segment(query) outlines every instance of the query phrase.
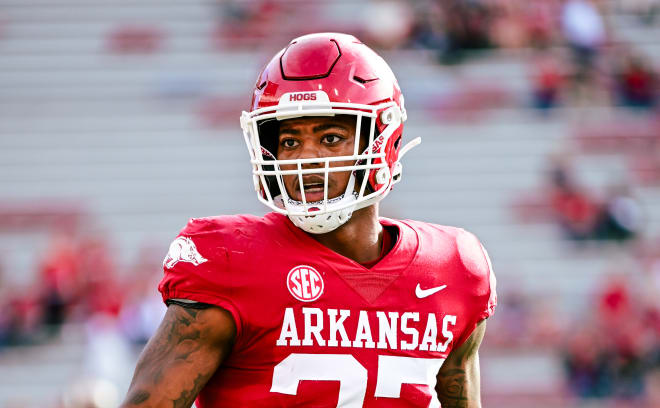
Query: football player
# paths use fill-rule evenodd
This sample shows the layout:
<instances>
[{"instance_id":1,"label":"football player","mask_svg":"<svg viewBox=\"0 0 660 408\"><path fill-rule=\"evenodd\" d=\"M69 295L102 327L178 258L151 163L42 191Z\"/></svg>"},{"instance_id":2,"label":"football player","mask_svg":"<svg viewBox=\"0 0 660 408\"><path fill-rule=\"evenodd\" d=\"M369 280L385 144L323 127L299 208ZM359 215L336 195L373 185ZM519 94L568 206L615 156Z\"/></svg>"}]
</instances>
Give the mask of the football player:
<instances>
[{"instance_id":1,"label":"football player","mask_svg":"<svg viewBox=\"0 0 660 408\"><path fill-rule=\"evenodd\" d=\"M255 83L250 111L241 115L241 125L251 160L254 185L258 198L273 211L263 217L243 215L191 219L171 245L164 263L164 278L158 287L168 308L163 322L142 353L123 407L189 407L195 400L198 407L446 407L480 407L480 394L478 349L496 303L495 282L488 257L478 239L461 229L408 220L402 221L378 217L378 204L401 178L401 158L419 139L402 146L402 132L406 114L403 97L394 75L383 59L353 36L323 32L294 39L267 64Z\"/></svg>"}]
</instances>

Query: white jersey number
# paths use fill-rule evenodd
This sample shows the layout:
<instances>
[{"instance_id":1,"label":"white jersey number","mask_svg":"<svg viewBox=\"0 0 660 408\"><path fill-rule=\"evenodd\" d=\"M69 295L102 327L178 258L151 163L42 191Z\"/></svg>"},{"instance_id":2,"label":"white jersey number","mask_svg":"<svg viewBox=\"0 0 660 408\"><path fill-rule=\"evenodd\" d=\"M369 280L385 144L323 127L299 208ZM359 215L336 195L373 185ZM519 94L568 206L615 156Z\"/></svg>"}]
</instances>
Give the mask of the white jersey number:
<instances>
[{"instance_id":1,"label":"white jersey number","mask_svg":"<svg viewBox=\"0 0 660 408\"><path fill-rule=\"evenodd\" d=\"M293 353L277 365L274 369L271 391L291 395L296 395L299 382L303 380L332 381L339 381L340 385L339 389L338 408L361 408L364 402L367 385L367 370L351 354L305 354ZM428 386L432 398L429 408L435 408L440 407L435 390L436 376L445 359L435 359L389 356L379 356L378 365L377 382L374 397L393 398L399 398L402 384L424 384Z\"/></svg>"}]
</instances>

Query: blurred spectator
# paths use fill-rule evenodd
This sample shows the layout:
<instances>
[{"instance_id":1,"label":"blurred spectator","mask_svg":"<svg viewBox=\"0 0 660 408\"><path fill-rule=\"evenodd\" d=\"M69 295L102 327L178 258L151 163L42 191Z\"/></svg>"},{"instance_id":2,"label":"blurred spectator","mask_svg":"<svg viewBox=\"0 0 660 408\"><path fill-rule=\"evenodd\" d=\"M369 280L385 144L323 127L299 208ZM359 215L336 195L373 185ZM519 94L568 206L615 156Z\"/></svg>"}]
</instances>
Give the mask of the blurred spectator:
<instances>
[{"instance_id":1,"label":"blurred spectator","mask_svg":"<svg viewBox=\"0 0 660 408\"><path fill-rule=\"evenodd\" d=\"M561 0L543 0L541 1L523 1L525 13L524 21L527 25L528 45L540 49L546 49L551 46L557 41L559 24L558 17L561 6Z\"/></svg>"},{"instance_id":2,"label":"blurred spectator","mask_svg":"<svg viewBox=\"0 0 660 408\"><path fill-rule=\"evenodd\" d=\"M28 290L16 292L9 296L9 308L8 313L10 316L11 321L9 333L10 333L10 344L14 345L29 344L35 341L39 338L44 320L44 311L40 302L38 292L33 288L28 288Z\"/></svg>"},{"instance_id":3,"label":"blurred spectator","mask_svg":"<svg viewBox=\"0 0 660 408\"><path fill-rule=\"evenodd\" d=\"M491 39L493 44L503 48L520 48L528 45L527 42L529 38L527 30L528 30L525 11L525 3L516 1L498 1L498 7L491 8L491 25L489 29Z\"/></svg>"},{"instance_id":4,"label":"blurred spectator","mask_svg":"<svg viewBox=\"0 0 660 408\"><path fill-rule=\"evenodd\" d=\"M567 0L563 7L561 15L561 27L566 42L572 52L573 58L572 89L575 93L578 102L597 100L598 90L596 64L601 48L605 44L606 37L604 21L596 5L593 0Z\"/></svg>"},{"instance_id":5,"label":"blurred spectator","mask_svg":"<svg viewBox=\"0 0 660 408\"><path fill-rule=\"evenodd\" d=\"M611 392L614 396L622 398L638 398L643 392L643 378L645 371L644 361L648 352L644 344L646 328L642 319L630 319L630 316L643 314L644 305L633 299L628 276L615 276L606 283L599 296L598 303L598 318L602 333L609 333L607 345L612 356L610 363L615 382L612 386Z\"/></svg>"},{"instance_id":6,"label":"blurred spectator","mask_svg":"<svg viewBox=\"0 0 660 408\"><path fill-rule=\"evenodd\" d=\"M609 391L613 380L611 370L608 363L612 357L609 352L604 346L599 332L589 325L581 324L572 331L573 332L566 345L564 361L569 390L577 397L586 398L605 397L609 395Z\"/></svg>"},{"instance_id":7,"label":"blurred spectator","mask_svg":"<svg viewBox=\"0 0 660 408\"><path fill-rule=\"evenodd\" d=\"M159 325L166 310L161 297L157 290L158 284L162 276L162 265L160 261L162 254L160 250L145 246L140 249L136 263L130 272L131 281L126 286L125 300L120 315L120 324L123 332L127 339L140 347L146 343Z\"/></svg>"},{"instance_id":8,"label":"blurred spectator","mask_svg":"<svg viewBox=\"0 0 660 408\"><path fill-rule=\"evenodd\" d=\"M578 241L587 240L608 240L625 241L636 237L642 226L642 213L640 205L630 192L628 187L624 185L610 187L604 200L599 200L576 182L570 163L566 157L557 157L553 160L549 173L550 185L549 200L556 220L562 231L567 238Z\"/></svg>"},{"instance_id":9,"label":"blurred spectator","mask_svg":"<svg viewBox=\"0 0 660 408\"><path fill-rule=\"evenodd\" d=\"M480 2L476 1L467 2L458 0L450 0L441 3L443 8L446 37L446 45L442 52L441 58L444 63L456 63L461 61L464 56L465 51L473 50L486 49L492 46L489 36L489 8Z\"/></svg>"},{"instance_id":10,"label":"blurred spectator","mask_svg":"<svg viewBox=\"0 0 660 408\"><path fill-rule=\"evenodd\" d=\"M38 339L43 322L43 311L39 297L39 292L35 285L24 288L18 288L12 285L2 285L0 288L0 306L4 312L0 316L0 349L4 346L24 345L32 343Z\"/></svg>"},{"instance_id":11,"label":"blurred spectator","mask_svg":"<svg viewBox=\"0 0 660 408\"><path fill-rule=\"evenodd\" d=\"M566 40L573 52L579 67L585 71L591 68L600 48L605 43L605 28L603 19L599 11L592 0L567 0L562 10L561 21L563 33Z\"/></svg>"},{"instance_id":12,"label":"blurred spectator","mask_svg":"<svg viewBox=\"0 0 660 408\"><path fill-rule=\"evenodd\" d=\"M605 202L602 208L600 216L595 227L595 238L600 239L623 241L633 238L638 234L642 226L642 211L640 205L633 197L627 184L611 187Z\"/></svg>"},{"instance_id":13,"label":"blurred spectator","mask_svg":"<svg viewBox=\"0 0 660 408\"><path fill-rule=\"evenodd\" d=\"M424 48L438 50L444 50L447 44L447 39L444 27L445 27L443 10L440 4L435 2L421 1L412 2L413 14L413 20L410 30L408 42L406 46L414 48Z\"/></svg>"},{"instance_id":14,"label":"blurred spectator","mask_svg":"<svg viewBox=\"0 0 660 408\"><path fill-rule=\"evenodd\" d=\"M614 276L609 279L601 290L596 299L599 321L603 323L606 328L616 329L617 326L625 323L633 308L633 303L631 297L630 289L626 283L627 279L623 276Z\"/></svg>"},{"instance_id":15,"label":"blurred spectator","mask_svg":"<svg viewBox=\"0 0 660 408\"><path fill-rule=\"evenodd\" d=\"M450 63L462 61L466 51L486 49L493 47L507 48L534 47L543 48L552 45L555 40L558 26L556 18L560 4L559 0L528 1L514 0L487 0L459 1L454 0L439 2L409 2L414 9L415 20L411 31L408 45L438 50L442 61Z\"/></svg>"},{"instance_id":16,"label":"blurred spectator","mask_svg":"<svg viewBox=\"0 0 660 408\"><path fill-rule=\"evenodd\" d=\"M635 108L652 108L656 105L658 96L658 79L656 73L648 60L637 54L626 52L622 59L620 66L616 68L615 77L616 90L618 100L624 105Z\"/></svg>"},{"instance_id":17,"label":"blurred spectator","mask_svg":"<svg viewBox=\"0 0 660 408\"><path fill-rule=\"evenodd\" d=\"M545 111L558 105L561 94L561 90L564 83L564 69L561 62L557 57L550 53L539 52L533 61L533 76L532 80L533 92L533 105L537 108Z\"/></svg>"},{"instance_id":18,"label":"blurred spectator","mask_svg":"<svg viewBox=\"0 0 660 408\"><path fill-rule=\"evenodd\" d=\"M78 307L76 313L84 317L100 313L116 316L120 310L123 298L123 293L116 276L116 269L111 256L111 252L105 239L98 234L84 237L77 245L80 274L80 290Z\"/></svg>"},{"instance_id":19,"label":"blurred spectator","mask_svg":"<svg viewBox=\"0 0 660 408\"><path fill-rule=\"evenodd\" d=\"M658 336L657 324L651 324L653 318L643 297L633 296L630 275L612 277L608 280L596 298L595 307L586 318L593 323L588 325L581 324L573 329L571 337L567 340L565 359L569 387L576 396L587 398L599 398L612 397L623 402L632 402L640 406L648 390L646 386L651 381L656 365L654 356L660 355L660 336ZM638 315L639 319L631 318Z\"/></svg>"},{"instance_id":20,"label":"blurred spectator","mask_svg":"<svg viewBox=\"0 0 660 408\"><path fill-rule=\"evenodd\" d=\"M44 310L44 322L46 326L52 328L54 333L58 332L59 327L65 320L71 308L78 299L80 288L80 274L78 253L76 252L75 243L72 236L68 233L56 232L51 239L50 246L40 266L41 299Z\"/></svg>"},{"instance_id":21,"label":"blurred spectator","mask_svg":"<svg viewBox=\"0 0 660 408\"><path fill-rule=\"evenodd\" d=\"M583 240L592 238L598 214L598 207L596 202L587 191L577 184L569 162L564 158L556 158L553 162L550 171L550 202L556 219L563 232L566 237L575 240Z\"/></svg>"},{"instance_id":22,"label":"blurred spectator","mask_svg":"<svg viewBox=\"0 0 660 408\"><path fill-rule=\"evenodd\" d=\"M277 1L269 0L242 1L238 0L223 0L217 2L220 16L214 36L214 41L217 48L253 46L264 40L268 39L277 33L282 34L282 27L278 30L278 25L281 21L281 16L284 5Z\"/></svg>"},{"instance_id":23,"label":"blurred spectator","mask_svg":"<svg viewBox=\"0 0 660 408\"><path fill-rule=\"evenodd\" d=\"M105 241L97 236L89 236L80 242L75 236L75 232L59 230L53 233L47 251L39 265L38 278L32 284L20 288L10 285L0 285L0 305L5 311L0 318L0 346L37 343L58 334L61 326L69 322L83 322L91 316L101 313L111 316L118 316L123 300L123 292L116 277L116 271Z\"/></svg>"},{"instance_id":24,"label":"blurred spectator","mask_svg":"<svg viewBox=\"0 0 660 408\"><path fill-rule=\"evenodd\" d=\"M408 39L412 31L414 17L411 8L406 4L400 1L392 0L372 0L367 3L367 7L365 11L365 33L367 42L381 48L392 49L401 47Z\"/></svg>"}]
</instances>

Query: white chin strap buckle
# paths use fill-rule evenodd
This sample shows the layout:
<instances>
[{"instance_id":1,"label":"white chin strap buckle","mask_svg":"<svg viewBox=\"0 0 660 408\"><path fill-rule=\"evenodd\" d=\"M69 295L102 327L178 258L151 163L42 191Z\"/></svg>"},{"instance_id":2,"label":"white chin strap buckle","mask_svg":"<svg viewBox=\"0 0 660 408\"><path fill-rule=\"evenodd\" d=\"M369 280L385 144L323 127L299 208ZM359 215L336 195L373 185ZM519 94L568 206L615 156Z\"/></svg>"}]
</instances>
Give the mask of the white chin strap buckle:
<instances>
[{"instance_id":1,"label":"white chin strap buckle","mask_svg":"<svg viewBox=\"0 0 660 408\"><path fill-rule=\"evenodd\" d=\"M318 234L328 233L336 229L345 223L351 218L352 214L356 206L349 203L356 203L358 193L354 192L351 194L342 194L341 196L328 200L327 205L330 210L321 212L319 214L309 213L311 215L288 215L289 219L299 228L309 233ZM317 202L309 202L306 206L301 202L289 199L286 207L280 195L276 199L283 207L298 213L307 211L311 208L315 207L320 208L324 207L323 201ZM331 207L340 207L340 209L332 210Z\"/></svg>"},{"instance_id":2,"label":"white chin strap buckle","mask_svg":"<svg viewBox=\"0 0 660 408\"><path fill-rule=\"evenodd\" d=\"M349 207L342 210L317 215L307 216L297 216L289 215L290 220L299 228L309 233L318 234L322 234L330 232L338 228L350 219L354 208Z\"/></svg>"}]
</instances>

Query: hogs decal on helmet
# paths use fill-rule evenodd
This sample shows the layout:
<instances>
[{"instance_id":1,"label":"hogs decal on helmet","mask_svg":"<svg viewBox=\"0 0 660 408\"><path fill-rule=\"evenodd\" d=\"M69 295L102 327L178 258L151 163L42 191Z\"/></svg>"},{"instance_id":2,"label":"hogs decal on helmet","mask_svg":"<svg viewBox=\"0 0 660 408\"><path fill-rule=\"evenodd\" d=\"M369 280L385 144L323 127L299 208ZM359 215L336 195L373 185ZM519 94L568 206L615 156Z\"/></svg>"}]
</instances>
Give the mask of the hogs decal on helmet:
<instances>
[{"instance_id":1,"label":"hogs decal on helmet","mask_svg":"<svg viewBox=\"0 0 660 408\"><path fill-rule=\"evenodd\" d=\"M406 119L403 96L393 73L385 61L372 50L351 35L334 33L320 33L303 36L292 40L288 46L276 54L260 73L253 92L250 112L242 112L241 125L250 155L255 188L260 201L273 210L287 215L297 227L311 233L323 233L330 232L348 221L355 210L374 204L386 196L401 176L401 157L411 148L420 143L419 137L401 148L403 123ZM302 117L329 116L352 115L356 121L355 141L352 155L330 157L277 160L278 123L283 120ZM283 175L296 175L301 185L303 175L312 173L325 177L324 199L309 203L302 190L302 201L293 200L285 188ZM339 197L328 197L327 189L329 173L337 171L351 172L346 189ZM366 138L365 149L359 152L359 137ZM338 166L342 162L351 161L352 166ZM283 166L296 169L283 170ZM310 167L311 163L322 164Z\"/></svg>"}]
</instances>

